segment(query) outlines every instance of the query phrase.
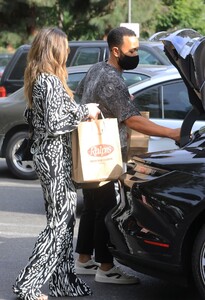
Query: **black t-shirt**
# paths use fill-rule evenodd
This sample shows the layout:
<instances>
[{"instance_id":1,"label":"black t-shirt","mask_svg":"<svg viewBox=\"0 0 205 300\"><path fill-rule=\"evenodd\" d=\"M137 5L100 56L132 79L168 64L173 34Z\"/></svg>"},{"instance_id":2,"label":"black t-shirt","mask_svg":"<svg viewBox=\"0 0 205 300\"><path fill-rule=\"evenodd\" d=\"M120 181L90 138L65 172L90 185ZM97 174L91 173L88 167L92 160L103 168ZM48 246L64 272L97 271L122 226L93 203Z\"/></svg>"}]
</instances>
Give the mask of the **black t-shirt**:
<instances>
[{"instance_id":1,"label":"black t-shirt","mask_svg":"<svg viewBox=\"0 0 205 300\"><path fill-rule=\"evenodd\" d=\"M129 92L121 73L117 69L110 65L106 62L99 62L91 67L84 78L79 84L77 88L76 93L81 99L81 104L90 103L99 103L99 108L102 112L105 118L117 118L119 127L120 139L123 157L127 156L126 155L127 149L127 129L123 121L135 115L140 115L139 111L131 100Z\"/></svg>"}]
</instances>

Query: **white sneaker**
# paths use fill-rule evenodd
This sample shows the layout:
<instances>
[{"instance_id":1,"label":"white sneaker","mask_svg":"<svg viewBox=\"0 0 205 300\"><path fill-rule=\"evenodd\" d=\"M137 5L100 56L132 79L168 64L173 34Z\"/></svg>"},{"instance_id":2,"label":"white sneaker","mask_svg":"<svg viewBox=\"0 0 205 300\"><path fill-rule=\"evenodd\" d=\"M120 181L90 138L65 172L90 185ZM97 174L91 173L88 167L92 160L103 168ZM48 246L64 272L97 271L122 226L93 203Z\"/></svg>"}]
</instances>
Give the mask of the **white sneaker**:
<instances>
[{"instance_id":1,"label":"white sneaker","mask_svg":"<svg viewBox=\"0 0 205 300\"><path fill-rule=\"evenodd\" d=\"M133 276L131 276L125 273L119 268L115 266L113 268L107 271L104 271L99 268L97 270L95 277L95 281L98 282L104 283L123 284L136 284L140 282L138 278Z\"/></svg>"},{"instance_id":2,"label":"white sneaker","mask_svg":"<svg viewBox=\"0 0 205 300\"><path fill-rule=\"evenodd\" d=\"M75 269L77 274L94 275L95 275L97 270L99 266L99 264L94 261L95 260L92 260L92 259L85 263L82 263L77 260L75 262Z\"/></svg>"}]
</instances>

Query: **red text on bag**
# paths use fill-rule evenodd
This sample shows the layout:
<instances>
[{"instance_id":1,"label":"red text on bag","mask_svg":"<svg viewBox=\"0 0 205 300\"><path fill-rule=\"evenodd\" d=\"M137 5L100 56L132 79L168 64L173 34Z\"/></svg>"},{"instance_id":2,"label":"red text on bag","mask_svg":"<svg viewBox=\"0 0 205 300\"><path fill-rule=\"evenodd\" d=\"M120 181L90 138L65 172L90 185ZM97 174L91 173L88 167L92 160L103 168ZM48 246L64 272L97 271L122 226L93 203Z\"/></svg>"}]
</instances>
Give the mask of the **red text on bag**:
<instances>
[{"instance_id":1,"label":"red text on bag","mask_svg":"<svg viewBox=\"0 0 205 300\"><path fill-rule=\"evenodd\" d=\"M114 149L114 147L110 145L104 144L98 144L100 145L95 145L91 147L88 149L88 153L90 156L101 157L106 156L112 153Z\"/></svg>"}]
</instances>

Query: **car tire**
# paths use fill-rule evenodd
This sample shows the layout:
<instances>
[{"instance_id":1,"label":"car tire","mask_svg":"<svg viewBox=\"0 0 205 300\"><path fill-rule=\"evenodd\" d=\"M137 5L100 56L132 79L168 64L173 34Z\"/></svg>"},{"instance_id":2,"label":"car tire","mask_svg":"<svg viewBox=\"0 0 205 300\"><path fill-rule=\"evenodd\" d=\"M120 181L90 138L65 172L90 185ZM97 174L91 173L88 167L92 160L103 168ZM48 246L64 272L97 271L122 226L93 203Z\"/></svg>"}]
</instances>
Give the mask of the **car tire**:
<instances>
[{"instance_id":1,"label":"car tire","mask_svg":"<svg viewBox=\"0 0 205 300\"><path fill-rule=\"evenodd\" d=\"M23 140L28 134L27 131L21 131L14 134L9 141L7 145L6 154L6 158L7 166L14 176L20 179L29 180L33 180L37 179L37 175L34 169L32 161L18 161L15 156L15 153L18 148Z\"/></svg>"},{"instance_id":2,"label":"car tire","mask_svg":"<svg viewBox=\"0 0 205 300\"><path fill-rule=\"evenodd\" d=\"M192 259L192 270L194 278L195 284L203 299L205 299L205 224L199 232L194 243Z\"/></svg>"}]
</instances>

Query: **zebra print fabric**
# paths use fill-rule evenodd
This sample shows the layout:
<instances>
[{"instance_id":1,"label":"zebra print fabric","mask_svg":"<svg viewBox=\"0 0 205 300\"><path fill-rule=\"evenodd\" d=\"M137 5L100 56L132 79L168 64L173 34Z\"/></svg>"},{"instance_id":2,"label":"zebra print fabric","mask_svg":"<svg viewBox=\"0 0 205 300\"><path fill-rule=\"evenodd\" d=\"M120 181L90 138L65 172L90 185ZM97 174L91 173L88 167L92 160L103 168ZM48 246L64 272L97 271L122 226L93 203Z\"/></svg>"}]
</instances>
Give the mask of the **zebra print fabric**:
<instances>
[{"instance_id":1,"label":"zebra print fabric","mask_svg":"<svg viewBox=\"0 0 205 300\"><path fill-rule=\"evenodd\" d=\"M42 73L37 79L33 91L33 114L34 136L35 141L32 147L34 165L42 187L45 204L47 223L46 227L39 235L36 242L31 256L27 265L20 273L16 280L13 290L20 299L29 300L36 300L41 294L40 288L49 280L49 284L50 294L57 297L62 296L77 296L90 295L92 290L76 275L74 267L73 246L73 232L75 221L75 214L77 198L76 191L71 179L71 169L72 165L70 132L77 128L79 122L88 117L88 108L84 105L78 105L72 101L64 89L61 82L56 76Z\"/></svg>"}]
</instances>

